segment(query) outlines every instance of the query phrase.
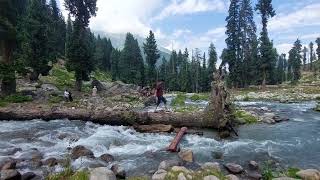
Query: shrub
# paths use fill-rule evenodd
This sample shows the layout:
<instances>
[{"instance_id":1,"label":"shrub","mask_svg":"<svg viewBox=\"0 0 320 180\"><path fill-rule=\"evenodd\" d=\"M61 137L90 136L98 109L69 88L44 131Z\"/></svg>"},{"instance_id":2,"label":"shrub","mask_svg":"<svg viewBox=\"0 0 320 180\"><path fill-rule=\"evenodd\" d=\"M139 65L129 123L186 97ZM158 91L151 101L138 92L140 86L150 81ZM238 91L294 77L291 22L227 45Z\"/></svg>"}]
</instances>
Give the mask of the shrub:
<instances>
[{"instance_id":1,"label":"shrub","mask_svg":"<svg viewBox=\"0 0 320 180\"><path fill-rule=\"evenodd\" d=\"M32 97L30 96L26 96L15 94L17 95L13 95L7 96L5 97L0 99L0 106L5 106L9 103L20 103L32 101Z\"/></svg>"},{"instance_id":2,"label":"shrub","mask_svg":"<svg viewBox=\"0 0 320 180\"><path fill-rule=\"evenodd\" d=\"M301 179L299 178L301 177L297 176L297 174L296 173L301 170L297 168L291 168L293 167L289 168L288 169L286 173L287 176L292 178L296 178Z\"/></svg>"},{"instance_id":3,"label":"shrub","mask_svg":"<svg viewBox=\"0 0 320 180\"><path fill-rule=\"evenodd\" d=\"M190 98L191 101L195 101L208 100L209 98L209 94L193 94Z\"/></svg>"},{"instance_id":4,"label":"shrub","mask_svg":"<svg viewBox=\"0 0 320 180\"><path fill-rule=\"evenodd\" d=\"M186 98L187 98L185 94L179 93L180 94L176 94L178 95L172 100L171 105L174 106L184 106L185 104Z\"/></svg>"}]
</instances>

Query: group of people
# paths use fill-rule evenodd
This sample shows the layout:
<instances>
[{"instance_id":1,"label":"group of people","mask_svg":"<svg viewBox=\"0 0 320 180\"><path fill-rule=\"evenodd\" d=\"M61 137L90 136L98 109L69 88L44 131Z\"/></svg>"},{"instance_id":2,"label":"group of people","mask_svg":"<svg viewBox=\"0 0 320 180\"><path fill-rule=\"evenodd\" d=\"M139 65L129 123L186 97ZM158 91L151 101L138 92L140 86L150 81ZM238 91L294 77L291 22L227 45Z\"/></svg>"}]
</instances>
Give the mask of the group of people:
<instances>
[{"instance_id":1,"label":"group of people","mask_svg":"<svg viewBox=\"0 0 320 180\"><path fill-rule=\"evenodd\" d=\"M68 103L68 101L72 102L73 101L72 94L71 92L66 89L64 92L64 97L65 101L67 101Z\"/></svg>"}]
</instances>

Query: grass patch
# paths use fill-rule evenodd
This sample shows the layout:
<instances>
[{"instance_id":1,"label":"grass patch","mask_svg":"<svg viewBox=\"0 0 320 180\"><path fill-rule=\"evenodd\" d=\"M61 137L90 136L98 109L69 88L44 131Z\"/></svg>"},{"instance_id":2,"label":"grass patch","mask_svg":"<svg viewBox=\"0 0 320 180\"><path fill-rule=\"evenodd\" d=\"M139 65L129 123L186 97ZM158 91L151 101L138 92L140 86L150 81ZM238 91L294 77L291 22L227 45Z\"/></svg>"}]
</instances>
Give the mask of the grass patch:
<instances>
[{"instance_id":1,"label":"grass patch","mask_svg":"<svg viewBox=\"0 0 320 180\"><path fill-rule=\"evenodd\" d=\"M249 96L245 96L243 100L244 101L249 102L247 101L251 101L250 100Z\"/></svg>"},{"instance_id":2,"label":"grass patch","mask_svg":"<svg viewBox=\"0 0 320 180\"><path fill-rule=\"evenodd\" d=\"M176 112L183 112L181 113L188 112L195 112L201 110L199 109L202 109L197 106L184 106L180 107L175 107L172 109Z\"/></svg>"},{"instance_id":3,"label":"grass patch","mask_svg":"<svg viewBox=\"0 0 320 180\"><path fill-rule=\"evenodd\" d=\"M32 97L28 96L18 95L20 94L14 94L16 95L12 95L0 98L0 107L4 107L11 103L20 103L29 102L33 100Z\"/></svg>"},{"instance_id":4,"label":"grass patch","mask_svg":"<svg viewBox=\"0 0 320 180\"><path fill-rule=\"evenodd\" d=\"M251 123L255 123L259 120L257 118L245 111L241 110L236 110L238 111L235 111L234 115L236 118L243 119L246 123L251 124Z\"/></svg>"},{"instance_id":5,"label":"grass patch","mask_svg":"<svg viewBox=\"0 0 320 180\"><path fill-rule=\"evenodd\" d=\"M266 162L262 167L262 174L263 180L272 180L273 178L277 178L276 177L273 171L269 162Z\"/></svg>"},{"instance_id":6,"label":"grass patch","mask_svg":"<svg viewBox=\"0 0 320 180\"><path fill-rule=\"evenodd\" d=\"M187 98L188 97L184 94L180 93L178 93L176 97L172 100L171 105L174 106L185 106L185 102Z\"/></svg>"},{"instance_id":7,"label":"grass patch","mask_svg":"<svg viewBox=\"0 0 320 180\"><path fill-rule=\"evenodd\" d=\"M97 80L107 82L112 81L112 76L110 72L106 72L99 70L97 70L92 73L92 74Z\"/></svg>"},{"instance_id":8,"label":"grass patch","mask_svg":"<svg viewBox=\"0 0 320 180\"><path fill-rule=\"evenodd\" d=\"M296 175L298 174L295 174L299 171L301 170L297 168L291 168L293 167L289 168L288 167L286 174L285 172L286 176L293 178L300 179L300 177Z\"/></svg>"},{"instance_id":9,"label":"grass patch","mask_svg":"<svg viewBox=\"0 0 320 180\"><path fill-rule=\"evenodd\" d=\"M193 94L190 98L191 101L204 101L209 99L209 94Z\"/></svg>"},{"instance_id":10,"label":"grass patch","mask_svg":"<svg viewBox=\"0 0 320 180\"><path fill-rule=\"evenodd\" d=\"M55 104L59 103L65 100L64 99L62 96L51 96L53 95L50 96L48 101L50 102L48 103Z\"/></svg>"},{"instance_id":11,"label":"grass patch","mask_svg":"<svg viewBox=\"0 0 320 180\"><path fill-rule=\"evenodd\" d=\"M50 83L56 86L61 90L63 90L67 88L73 88L75 83L75 77L74 72L68 72L66 68L58 65L54 65L49 76L42 76L40 80L44 83Z\"/></svg>"}]
</instances>

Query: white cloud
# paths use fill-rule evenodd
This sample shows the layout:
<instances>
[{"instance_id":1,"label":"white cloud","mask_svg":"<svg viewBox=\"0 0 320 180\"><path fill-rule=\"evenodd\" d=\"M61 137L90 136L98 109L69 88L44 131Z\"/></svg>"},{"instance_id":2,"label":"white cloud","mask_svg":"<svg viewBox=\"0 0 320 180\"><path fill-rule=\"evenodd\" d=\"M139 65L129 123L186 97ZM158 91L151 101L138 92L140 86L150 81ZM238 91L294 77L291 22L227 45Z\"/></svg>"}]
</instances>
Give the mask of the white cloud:
<instances>
[{"instance_id":1,"label":"white cloud","mask_svg":"<svg viewBox=\"0 0 320 180\"><path fill-rule=\"evenodd\" d=\"M163 9L159 15L155 17L156 20L160 20L173 15L181 15L197 13L201 12L212 11L217 11L221 12L225 11L227 7L227 3L223 0L173 0L167 7Z\"/></svg>"},{"instance_id":2,"label":"white cloud","mask_svg":"<svg viewBox=\"0 0 320 180\"><path fill-rule=\"evenodd\" d=\"M125 1L113 0L98 0L97 3L98 11L96 17L92 17L90 21L90 28L96 31L102 31L110 33L122 33L131 32L143 36L147 35L147 34L151 28L149 21L156 9L162 4L163 0L129 0ZM63 11L65 16L67 15L67 11ZM59 2L62 4L62 1Z\"/></svg>"},{"instance_id":3,"label":"white cloud","mask_svg":"<svg viewBox=\"0 0 320 180\"><path fill-rule=\"evenodd\" d=\"M309 26L320 25L319 18L320 20L320 10L319 12L320 7L320 3L314 3L316 4L311 4L302 8L302 9L296 11L292 13L286 14L281 14L272 18L269 24L269 29L272 31L278 31L285 30L296 27L302 27Z\"/></svg>"}]
</instances>

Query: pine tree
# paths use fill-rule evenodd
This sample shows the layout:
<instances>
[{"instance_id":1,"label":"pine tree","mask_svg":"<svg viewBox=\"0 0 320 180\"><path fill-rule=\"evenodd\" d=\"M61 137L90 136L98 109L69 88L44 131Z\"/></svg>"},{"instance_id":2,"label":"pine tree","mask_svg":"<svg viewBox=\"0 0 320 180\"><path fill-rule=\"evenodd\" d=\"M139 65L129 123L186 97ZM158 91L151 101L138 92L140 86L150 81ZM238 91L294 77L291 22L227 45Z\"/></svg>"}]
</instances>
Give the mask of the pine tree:
<instances>
[{"instance_id":1,"label":"pine tree","mask_svg":"<svg viewBox=\"0 0 320 180\"><path fill-rule=\"evenodd\" d=\"M89 24L89 21L91 17L96 15L97 10L96 5L97 0L65 0L65 6L68 11L75 17L75 21L73 24L73 29L71 39L71 43L69 48L68 59L67 63L69 64L70 70L75 70L76 82L76 89L81 92L82 84L82 80L88 79L89 74L93 69L93 53L91 48L89 44L91 38L87 28Z\"/></svg>"},{"instance_id":2,"label":"pine tree","mask_svg":"<svg viewBox=\"0 0 320 180\"><path fill-rule=\"evenodd\" d=\"M303 69L306 70L307 54L308 50L307 47L304 46L303 51Z\"/></svg>"},{"instance_id":3,"label":"pine tree","mask_svg":"<svg viewBox=\"0 0 320 180\"><path fill-rule=\"evenodd\" d=\"M177 54L175 50L173 50L171 54L170 59L168 63L168 83L167 83L170 90L174 91L178 91L179 90L177 78L178 73L177 64Z\"/></svg>"},{"instance_id":4,"label":"pine tree","mask_svg":"<svg viewBox=\"0 0 320 180\"><path fill-rule=\"evenodd\" d=\"M13 51L15 50L16 40L17 39L16 34L19 13L21 13L21 6L25 5L25 1L19 0L2 0L0 3L0 69L1 91L2 95L8 95L16 92L15 68L14 65Z\"/></svg>"},{"instance_id":5,"label":"pine tree","mask_svg":"<svg viewBox=\"0 0 320 180\"><path fill-rule=\"evenodd\" d=\"M286 64L285 54L281 54L278 58L277 67L277 83L280 84L286 80L285 76Z\"/></svg>"},{"instance_id":6,"label":"pine tree","mask_svg":"<svg viewBox=\"0 0 320 180\"><path fill-rule=\"evenodd\" d=\"M314 56L313 55L314 53L313 48L313 44L314 46L313 42L310 42L309 46L310 50L310 60L309 71L312 71L313 67L313 62Z\"/></svg>"},{"instance_id":7,"label":"pine tree","mask_svg":"<svg viewBox=\"0 0 320 180\"><path fill-rule=\"evenodd\" d=\"M150 85L154 83L156 79L156 65L157 61L160 57L159 50L158 50L154 34L150 29L149 35L146 39L146 41L143 45L144 53L146 54L147 72L146 70L147 78L147 83Z\"/></svg>"},{"instance_id":8,"label":"pine tree","mask_svg":"<svg viewBox=\"0 0 320 180\"><path fill-rule=\"evenodd\" d=\"M208 51L209 56L208 63L208 71L209 81L211 82L213 79L213 73L217 71L216 70L217 56L216 49L213 43L211 43L209 47L209 53Z\"/></svg>"},{"instance_id":9,"label":"pine tree","mask_svg":"<svg viewBox=\"0 0 320 180\"><path fill-rule=\"evenodd\" d=\"M316 42L317 46L316 52L317 58L314 59L320 60L320 37L318 38L317 38L315 42Z\"/></svg>"},{"instance_id":10,"label":"pine tree","mask_svg":"<svg viewBox=\"0 0 320 180\"><path fill-rule=\"evenodd\" d=\"M260 53L259 62L260 69L262 72L261 76L263 77L262 80L262 86L264 90L268 79L270 82L273 75L274 65L276 61L276 55L275 51L273 47L273 43L269 40L267 28L268 19L272 17L276 14L272 6L272 0L259 0L257 6L256 4L256 9L259 13L261 15L262 23L262 30L260 38L260 42L259 53Z\"/></svg>"},{"instance_id":11,"label":"pine tree","mask_svg":"<svg viewBox=\"0 0 320 180\"><path fill-rule=\"evenodd\" d=\"M119 71L119 64L121 53L121 51L117 49L113 49L111 55L111 70L112 80L115 81L119 79L120 72Z\"/></svg>"},{"instance_id":12,"label":"pine tree","mask_svg":"<svg viewBox=\"0 0 320 180\"><path fill-rule=\"evenodd\" d=\"M293 48L289 51L289 62L291 69L292 76L291 77L292 79L290 80L294 83L298 81L301 77L301 65L302 55L301 57L302 48L301 41L298 39L297 39L294 44Z\"/></svg>"}]
</instances>

